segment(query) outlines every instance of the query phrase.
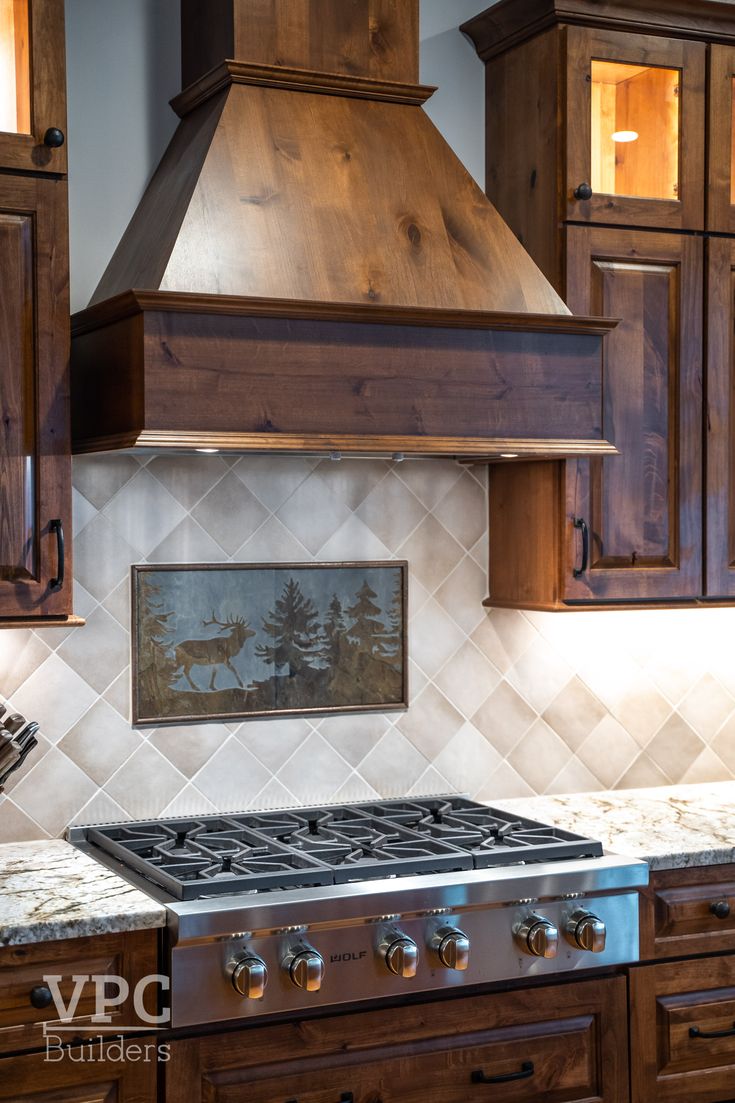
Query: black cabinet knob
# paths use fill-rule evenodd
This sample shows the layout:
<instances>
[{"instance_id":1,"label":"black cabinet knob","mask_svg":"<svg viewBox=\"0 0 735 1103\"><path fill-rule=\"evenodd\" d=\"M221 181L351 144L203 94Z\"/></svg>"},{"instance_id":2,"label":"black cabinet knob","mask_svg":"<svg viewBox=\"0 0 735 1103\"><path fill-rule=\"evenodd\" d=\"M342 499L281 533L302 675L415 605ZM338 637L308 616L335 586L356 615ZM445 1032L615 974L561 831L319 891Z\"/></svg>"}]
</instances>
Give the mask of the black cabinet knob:
<instances>
[{"instance_id":1,"label":"black cabinet knob","mask_svg":"<svg viewBox=\"0 0 735 1103\"><path fill-rule=\"evenodd\" d=\"M718 919L723 920L729 917L731 910L728 900L723 899L712 903L710 906L710 912Z\"/></svg>"},{"instance_id":2,"label":"black cabinet knob","mask_svg":"<svg viewBox=\"0 0 735 1103\"><path fill-rule=\"evenodd\" d=\"M53 997L50 989L45 986L37 986L31 989L30 996L30 1001L33 1007L40 1010L48 1007L53 1001Z\"/></svg>"},{"instance_id":3,"label":"black cabinet knob","mask_svg":"<svg viewBox=\"0 0 735 1103\"><path fill-rule=\"evenodd\" d=\"M46 146L50 148L59 148L65 143L65 135L61 130L55 127L50 127L45 132L43 141Z\"/></svg>"},{"instance_id":4,"label":"black cabinet knob","mask_svg":"<svg viewBox=\"0 0 735 1103\"><path fill-rule=\"evenodd\" d=\"M586 182L582 182L574 191L574 196L577 200L586 201L592 198L593 192L591 185Z\"/></svg>"}]
</instances>

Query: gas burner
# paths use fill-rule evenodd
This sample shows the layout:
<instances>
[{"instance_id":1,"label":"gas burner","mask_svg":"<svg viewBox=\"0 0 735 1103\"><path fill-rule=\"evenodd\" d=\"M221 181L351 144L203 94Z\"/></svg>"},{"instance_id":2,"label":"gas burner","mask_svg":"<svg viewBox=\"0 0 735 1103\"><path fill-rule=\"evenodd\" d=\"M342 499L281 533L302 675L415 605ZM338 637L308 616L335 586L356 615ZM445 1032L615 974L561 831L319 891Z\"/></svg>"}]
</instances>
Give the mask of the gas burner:
<instances>
[{"instance_id":1,"label":"gas burner","mask_svg":"<svg viewBox=\"0 0 735 1103\"><path fill-rule=\"evenodd\" d=\"M178 899L189 900L212 895L259 892L467 870L602 855L601 845L576 835L504 813L459 797L415 800L166 820L88 828L87 840Z\"/></svg>"}]
</instances>

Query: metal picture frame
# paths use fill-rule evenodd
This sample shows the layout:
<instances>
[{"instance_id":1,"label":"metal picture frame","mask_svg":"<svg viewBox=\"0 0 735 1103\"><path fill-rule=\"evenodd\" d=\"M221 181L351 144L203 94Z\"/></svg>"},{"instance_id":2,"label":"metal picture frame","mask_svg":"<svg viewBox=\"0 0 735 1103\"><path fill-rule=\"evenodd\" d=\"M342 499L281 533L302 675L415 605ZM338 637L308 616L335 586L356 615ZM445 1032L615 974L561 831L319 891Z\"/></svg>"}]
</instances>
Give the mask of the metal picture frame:
<instances>
[{"instance_id":1,"label":"metal picture frame","mask_svg":"<svg viewBox=\"0 0 735 1103\"><path fill-rule=\"evenodd\" d=\"M408 563L404 560L321 563L219 563L134 565L131 572L132 724L138 727L331 713L405 711L408 706L407 602Z\"/></svg>"}]
</instances>

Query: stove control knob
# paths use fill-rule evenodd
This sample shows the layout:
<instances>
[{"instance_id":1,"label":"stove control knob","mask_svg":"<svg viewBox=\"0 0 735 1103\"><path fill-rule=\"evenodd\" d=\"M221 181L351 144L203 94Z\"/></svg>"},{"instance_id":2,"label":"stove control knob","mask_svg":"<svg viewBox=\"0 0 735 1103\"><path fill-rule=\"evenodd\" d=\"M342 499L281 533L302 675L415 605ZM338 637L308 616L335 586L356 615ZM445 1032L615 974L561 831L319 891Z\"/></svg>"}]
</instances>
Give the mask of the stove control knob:
<instances>
[{"instance_id":1,"label":"stove control knob","mask_svg":"<svg viewBox=\"0 0 735 1103\"><path fill-rule=\"evenodd\" d=\"M231 976L232 985L239 994L248 999L259 999L263 997L267 981L267 969L265 963L257 956L246 956L237 961L234 966Z\"/></svg>"},{"instance_id":2,"label":"stove control knob","mask_svg":"<svg viewBox=\"0 0 735 1103\"><path fill-rule=\"evenodd\" d=\"M515 932L515 938L522 951L532 956L547 958L552 958L556 956L558 947L559 933L555 925L550 921L536 914L531 914L526 916Z\"/></svg>"},{"instance_id":3,"label":"stove control knob","mask_svg":"<svg viewBox=\"0 0 735 1103\"><path fill-rule=\"evenodd\" d=\"M418 947L412 939L402 936L390 943L385 951L385 960L389 971L395 975L408 979L416 975L418 960Z\"/></svg>"},{"instance_id":4,"label":"stove control knob","mask_svg":"<svg viewBox=\"0 0 735 1103\"><path fill-rule=\"evenodd\" d=\"M444 927L437 932L432 941L432 947L437 953L442 965L447 968L463 972L468 967L470 946L469 938L461 931L455 928Z\"/></svg>"},{"instance_id":5,"label":"stove control knob","mask_svg":"<svg viewBox=\"0 0 735 1103\"><path fill-rule=\"evenodd\" d=\"M316 992L320 990L324 975L325 968L323 958L314 950L303 950L295 954L288 963L288 969L291 980L295 986L308 992Z\"/></svg>"},{"instance_id":6,"label":"stove control knob","mask_svg":"<svg viewBox=\"0 0 735 1103\"><path fill-rule=\"evenodd\" d=\"M592 953L600 953L604 951L606 943L606 928L605 923L592 913L579 909L569 916L565 926L565 933L569 942L576 947Z\"/></svg>"}]
</instances>

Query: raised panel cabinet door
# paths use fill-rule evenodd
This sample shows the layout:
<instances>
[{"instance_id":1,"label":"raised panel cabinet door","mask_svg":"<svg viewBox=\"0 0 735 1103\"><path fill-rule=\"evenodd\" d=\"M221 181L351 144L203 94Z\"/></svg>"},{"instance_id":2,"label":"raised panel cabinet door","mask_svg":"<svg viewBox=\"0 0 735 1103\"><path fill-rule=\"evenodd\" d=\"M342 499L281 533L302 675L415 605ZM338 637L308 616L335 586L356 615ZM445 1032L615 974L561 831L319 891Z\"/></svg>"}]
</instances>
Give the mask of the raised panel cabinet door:
<instances>
[{"instance_id":1,"label":"raised panel cabinet door","mask_svg":"<svg viewBox=\"0 0 735 1103\"><path fill-rule=\"evenodd\" d=\"M0 1103L157 1103L157 1066L155 1060L116 1060L106 1056L106 1049L97 1042L65 1052L60 1059L57 1051L51 1050L54 1060L48 1060L46 1050L22 1057L4 1058L0 1064ZM133 1040L141 1048L151 1040L147 1037Z\"/></svg>"},{"instance_id":2,"label":"raised panel cabinet door","mask_svg":"<svg viewBox=\"0 0 735 1103\"><path fill-rule=\"evenodd\" d=\"M704 228L704 188L705 77L706 47L704 43L609 31L595 28L567 27L566 142L566 218L575 221L670 229L700 230Z\"/></svg>"},{"instance_id":3,"label":"raised panel cabinet door","mask_svg":"<svg viewBox=\"0 0 735 1103\"><path fill-rule=\"evenodd\" d=\"M706 228L713 232L735 233L735 48L713 43L710 49L710 59L708 81L708 102L707 211Z\"/></svg>"},{"instance_id":4,"label":"raised panel cabinet door","mask_svg":"<svg viewBox=\"0 0 735 1103\"><path fill-rule=\"evenodd\" d=\"M68 266L67 254L66 181L9 175L0 177L0 463L0 617L62 616L71 613L71 564L68 538L71 532L71 474L68 383L69 365Z\"/></svg>"},{"instance_id":5,"label":"raised panel cabinet door","mask_svg":"<svg viewBox=\"0 0 735 1103\"><path fill-rule=\"evenodd\" d=\"M0 0L0 168L35 172L66 173L67 159L65 139L66 115L64 0Z\"/></svg>"},{"instance_id":6,"label":"raised panel cabinet door","mask_svg":"<svg viewBox=\"0 0 735 1103\"><path fill-rule=\"evenodd\" d=\"M734 597L735 593L735 344L733 329L735 322L735 240L719 238L708 238L706 245L707 287L707 345L706 352L707 402L705 428L706 434L706 494L705 503L706 558L705 595L712 599Z\"/></svg>"},{"instance_id":7,"label":"raised panel cabinet door","mask_svg":"<svg viewBox=\"0 0 735 1103\"><path fill-rule=\"evenodd\" d=\"M702 343L703 243L697 237L591 227L567 227L567 301L573 311L622 319L606 340L603 394L603 429L619 451L618 456L567 462L563 599L568 602L615 601L626 602L689 599L702 594ZM585 529L589 543L585 554Z\"/></svg>"}]
</instances>

